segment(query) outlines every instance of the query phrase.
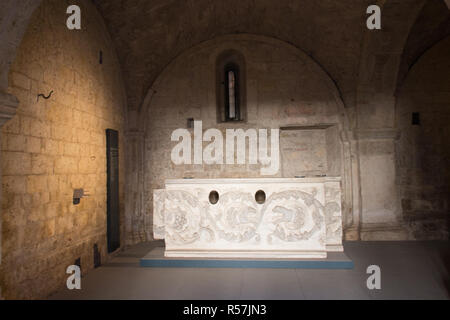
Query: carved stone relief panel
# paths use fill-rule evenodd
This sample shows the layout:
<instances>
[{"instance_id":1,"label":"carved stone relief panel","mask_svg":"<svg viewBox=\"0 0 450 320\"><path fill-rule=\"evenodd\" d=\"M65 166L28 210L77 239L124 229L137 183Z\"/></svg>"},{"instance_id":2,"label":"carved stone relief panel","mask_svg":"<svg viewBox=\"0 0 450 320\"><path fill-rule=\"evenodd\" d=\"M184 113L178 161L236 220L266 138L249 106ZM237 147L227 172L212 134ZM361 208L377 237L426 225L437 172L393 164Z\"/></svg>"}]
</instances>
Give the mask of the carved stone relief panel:
<instances>
[{"instance_id":1,"label":"carved stone relief panel","mask_svg":"<svg viewBox=\"0 0 450 320\"><path fill-rule=\"evenodd\" d=\"M325 257L328 245L332 245L333 251L339 251L342 240L342 226L340 210L340 192L338 180L326 187L326 180L335 178L283 179L227 179L167 180L166 190L154 190L154 228L155 238L164 238L166 245L166 256L231 257ZM210 202L210 195L213 190L217 200Z\"/></svg>"}]
</instances>

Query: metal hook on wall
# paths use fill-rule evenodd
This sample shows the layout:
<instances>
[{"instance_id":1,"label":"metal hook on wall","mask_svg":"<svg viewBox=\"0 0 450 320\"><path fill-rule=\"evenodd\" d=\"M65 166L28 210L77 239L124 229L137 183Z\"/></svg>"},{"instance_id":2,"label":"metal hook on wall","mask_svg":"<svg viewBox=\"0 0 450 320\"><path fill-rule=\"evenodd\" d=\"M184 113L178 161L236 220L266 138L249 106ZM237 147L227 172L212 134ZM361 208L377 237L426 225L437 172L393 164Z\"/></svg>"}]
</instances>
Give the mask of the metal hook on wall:
<instances>
[{"instance_id":1,"label":"metal hook on wall","mask_svg":"<svg viewBox=\"0 0 450 320\"><path fill-rule=\"evenodd\" d=\"M43 94L42 93L37 95L37 101L39 101L39 97L42 97L47 100L48 99L49 99L54 91L53 90L46 96Z\"/></svg>"}]
</instances>

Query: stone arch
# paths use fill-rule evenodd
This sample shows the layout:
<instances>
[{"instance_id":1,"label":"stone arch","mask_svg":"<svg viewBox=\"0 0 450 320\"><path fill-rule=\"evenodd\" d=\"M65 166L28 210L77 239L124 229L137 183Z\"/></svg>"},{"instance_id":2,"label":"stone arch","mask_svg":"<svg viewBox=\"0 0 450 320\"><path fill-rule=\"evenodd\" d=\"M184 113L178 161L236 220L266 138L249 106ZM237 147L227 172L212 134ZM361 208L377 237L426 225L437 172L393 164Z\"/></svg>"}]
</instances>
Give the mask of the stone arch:
<instances>
[{"instance_id":1,"label":"stone arch","mask_svg":"<svg viewBox=\"0 0 450 320\"><path fill-rule=\"evenodd\" d=\"M442 1L427 1L421 11L411 28L410 33L403 49L401 61L399 68L395 94L397 95L398 91L401 87L411 69L419 61L423 55L435 45L450 34L450 12L447 8L447 4Z\"/></svg>"},{"instance_id":2,"label":"stone arch","mask_svg":"<svg viewBox=\"0 0 450 320\"><path fill-rule=\"evenodd\" d=\"M346 220L346 226L353 224L352 210L353 194L352 188L353 174L351 158L351 146L348 135L349 127L348 117L339 91L334 82L323 67L302 50L290 44L277 39L259 35L249 34L234 34L219 37L198 44L185 51L172 61L157 78L149 90L136 118L140 125L140 130L137 130L134 136L139 135L135 142L140 145L139 150L141 159L146 159L145 152L149 149L145 145L145 133L149 127L147 121L154 100L158 93L158 83L165 77L165 73L170 73L170 69L189 55L194 55L199 48L204 48L210 46L213 53L209 57L209 65L214 66L217 58L224 50L238 50L244 54L244 56L250 53L243 51L241 45L233 45L233 42L246 41L254 41L258 43L265 44L285 50L299 61L301 61L307 65L311 73L318 74L324 86L332 98L332 103L335 107L336 122L338 127L342 150L342 171ZM140 231L146 233L151 239L151 211L151 200L148 195L144 197L140 196L140 204L131 204L134 208L135 212L140 210L140 215L144 216L143 220L147 221L146 231ZM141 193L140 189L145 185L148 178L152 173L142 164L139 168L140 174L136 174L137 184L142 187L136 189L136 193Z\"/></svg>"},{"instance_id":3,"label":"stone arch","mask_svg":"<svg viewBox=\"0 0 450 320\"><path fill-rule=\"evenodd\" d=\"M131 121L130 128L135 128L135 130L140 131L144 128L142 121L141 123L143 113L149 106L154 93L153 86L157 79L164 71L169 66L175 61L184 55L194 50L199 46L221 39L229 39L233 38L238 39L260 39L260 41L266 41L275 45L278 45L296 53L300 57L311 60L317 69L324 73L327 79L327 85L333 93L336 104L339 105L339 113L341 117L343 128L349 129L349 118L342 98L341 91L336 82L322 64L320 63L304 50L292 44L277 38L254 34L234 34L232 35L226 35L207 40L194 44L188 49L182 52L172 59L170 61L163 69L156 78L150 85L139 109L136 116L130 119Z\"/></svg>"},{"instance_id":4,"label":"stone arch","mask_svg":"<svg viewBox=\"0 0 450 320\"><path fill-rule=\"evenodd\" d=\"M445 41L450 37L450 35L447 35L447 36L435 42L425 50L418 55L416 59L408 66L408 69L402 78L398 78L395 91L397 95L401 90L408 78L408 77L415 67L422 62L423 58L437 47L439 47Z\"/></svg>"}]
</instances>

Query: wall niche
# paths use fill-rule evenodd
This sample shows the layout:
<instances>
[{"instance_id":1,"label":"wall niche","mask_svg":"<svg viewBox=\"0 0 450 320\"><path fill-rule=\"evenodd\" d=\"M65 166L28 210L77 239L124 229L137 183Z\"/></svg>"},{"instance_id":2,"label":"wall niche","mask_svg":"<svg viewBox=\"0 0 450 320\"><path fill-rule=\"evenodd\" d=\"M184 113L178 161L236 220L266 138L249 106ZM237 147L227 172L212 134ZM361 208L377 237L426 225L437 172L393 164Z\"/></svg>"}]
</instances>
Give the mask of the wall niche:
<instances>
[{"instance_id":1,"label":"wall niche","mask_svg":"<svg viewBox=\"0 0 450 320\"><path fill-rule=\"evenodd\" d=\"M281 164L282 176L287 178L302 177L329 176L341 176L341 145L339 139L339 133L337 124L320 124L318 125L293 125L280 128L280 142Z\"/></svg>"}]
</instances>

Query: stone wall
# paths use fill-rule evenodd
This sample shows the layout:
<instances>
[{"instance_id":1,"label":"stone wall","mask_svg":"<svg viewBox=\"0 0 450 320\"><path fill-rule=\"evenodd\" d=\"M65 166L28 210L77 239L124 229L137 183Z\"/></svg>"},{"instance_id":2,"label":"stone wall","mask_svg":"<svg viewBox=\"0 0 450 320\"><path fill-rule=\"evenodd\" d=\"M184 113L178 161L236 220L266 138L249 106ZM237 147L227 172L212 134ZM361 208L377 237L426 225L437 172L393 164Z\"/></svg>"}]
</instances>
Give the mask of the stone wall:
<instances>
[{"instance_id":1,"label":"stone wall","mask_svg":"<svg viewBox=\"0 0 450 320\"><path fill-rule=\"evenodd\" d=\"M419 239L448 239L450 202L450 138L450 37L447 37L424 54L411 69L399 92L396 107L396 114L397 124L401 134L395 148L396 160L396 180L398 188L403 218L408 224L412 237ZM412 112L420 114L420 125L412 125Z\"/></svg>"},{"instance_id":2,"label":"stone wall","mask_svg":"<svg viewBox=\"0 0 450 320\"><path fill-rule=\"evenodd\" d=\"M280 41L265 37L246 35L236 35L217 38L185 52L163 71L151 89L153 94L146 108L145 141L145 154L144 158L145 174L145 206L141 229L133 231L140 233L139 238L151 239L152 221L152 197L153 189L164 188L164 179L189 177L196 178L293 177L297 175L313 176L319 174L339 175L346 179L342 164L343 150L340 133L343 129L343 108L333 83L323 70L310 58L299 50ZM248 143L246 148L247 159L246 164L222 165L175 165L171 160L171 150L178 142L171 142L171 133L178 128L187 128L187 118L202 120L203 131L212 128L218 128L225 138L225 129L267 129L285 127L297 127L297 129L280 132L280 167L278 173L272 176L263 176L260 172L261 165L248 164ZM223 52L232 49L244 55L246 68L247 117L244 122L232 123L218 123L216 100L216 59ZM344 201L345 210L349 209L349 201ZM193 140L193 128L189 130ZM210 142L204 142L203 147L207 146Z\"/></svg>"},{"instance_id":3,"label":"stone wall","mask_svg":"<svg viewBox=\"0 0 450 320\"><path fill-rule=\"evenodd\" d=\"M67 276L64 270L80 256L83 273L93 267L93 245L98 245L103 261L107 258L106 237L106 146L105 129L109 128L119 130L122 151L125 99L118 60L102 19L89 0L75 1L45 0L34 13L9 74L9 93L15 95L20 102L16 116L2 128L1 150L2 158L2 217L3 221L1 278L2 294L7 298L33 298L44 297L57 288L64 286ZM82 30L68 30L65 23L67 7L72 4L80 5L82 12ZM91 196L82 199L79 205L73 205L72 197L74 188L84 188ZM48 95L51 90L55 91L49 99L37 98L38 93ZM99 64L99 50L103 51L103 64ZM123 205L123 188L121 183L120 192ZM123 167L122 152L120 162Z\"/></svg>"}]
</instances>

